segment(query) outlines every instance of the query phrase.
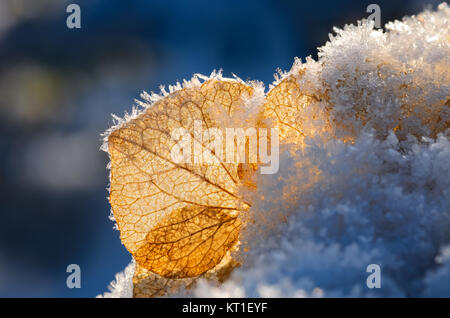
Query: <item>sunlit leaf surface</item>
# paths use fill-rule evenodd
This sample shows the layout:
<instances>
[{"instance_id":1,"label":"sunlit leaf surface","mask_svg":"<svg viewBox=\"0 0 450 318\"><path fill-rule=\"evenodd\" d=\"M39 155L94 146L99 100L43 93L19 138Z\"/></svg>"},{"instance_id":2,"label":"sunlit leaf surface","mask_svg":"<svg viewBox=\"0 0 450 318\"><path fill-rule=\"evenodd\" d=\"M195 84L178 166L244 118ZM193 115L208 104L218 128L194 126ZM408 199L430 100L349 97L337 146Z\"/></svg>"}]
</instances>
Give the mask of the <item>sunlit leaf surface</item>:
<instances>
[{"instance_id":1,"label":"sunlit leaf surface","mask_svg":"<svg viewBox=\"0 0 450 318\"><path fill-rule=\"evenodd\" d=\"M308 95L302 91L295 76L289 75L269 91L266 98L266 102L264 106L264 116L270 119L279 130L280 139L285 142L296 143L301 143L306 135L311 135L312 133L310 128L303 124L308 121L305 116L302 119L302 114L305 115L308 107L310 107L313 102L317 101L317 97Z\"/></svg>"},{"instance_id":2,"label":"sunlit leaf surface","mask_svg":"<svg viewBox=\"0 0 450 318\"><path fill-rule=\"evenodd\" d=\"M249 205L238 198L237 189L243 176L241 165L234 163L225 163L219 160L214 164L207 163L197 164L195 160L178 163L171 158L171 151L177 142L170 137L174 129L184 127L194 139L194 121L200 120L205 127L220 127L224 125L213 118L216 113L224 112L232 117L244 104L244 99L249 98L253 92L253 88L235 80L223 80L211 79L200 85L181 89L166 96L144 110L141 114L122 124L111 132L108 138L108 149L111 159L110 204L119 229L122 242L134 257L139 267L166 278L179 279L199 276L218 265L224 257L238 241L241 222L238 217L239 212L248 209ZM206 144L198 143L202 151L214 153Z\"/></svg>"}]
</instances>

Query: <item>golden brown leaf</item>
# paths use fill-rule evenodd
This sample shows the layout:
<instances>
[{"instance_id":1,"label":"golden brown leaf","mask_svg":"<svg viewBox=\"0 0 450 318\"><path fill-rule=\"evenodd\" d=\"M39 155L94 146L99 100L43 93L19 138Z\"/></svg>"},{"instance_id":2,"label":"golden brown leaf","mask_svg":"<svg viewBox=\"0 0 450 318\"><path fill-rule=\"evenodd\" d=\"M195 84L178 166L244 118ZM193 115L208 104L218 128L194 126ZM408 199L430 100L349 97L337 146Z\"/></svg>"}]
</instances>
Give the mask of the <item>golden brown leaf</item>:
<instances>
[{"instance_id":1,"label":"golden brown leaf","mask_svg":"<svg viewBox=\"0 0 450 318\"><path fill-rule=\"evenodd\" d=\"M217 266L238 241L241 222L238 218L238 212L248 209L249 205L241 200L237 192L243 176L237 163L225 163L218 158L216 163L196 163L193 153L190 161L178 163L172 159L171 152L176 143L170 136L176 128L185 128L195 140L194 121L201 121L204 129L212 127L222 128L223 124L218 119L217 113L224 113L231 117L243 111L244 103L253 93L254 88L236 80L221 80L213 78L206 81L202 84L192 85L171 93L145 109L138 115L113 129L107 138L107 143L111 161L110 204L119 229L122 242L136 260L138 269L135 274L135 286L140 286L139 294L151 294L142 292L143 280L149 276L144 273L155 273L168 279L179 279L199 276ZM215 157L215 152L206 144L199 141L195 146Z\"/></svg>"},{"instance_id":2,"label":"golden brown leaf","mask_svg":"<svg viewBox=\"0 0 450 318\"><path fill-rule=\"evenodd\" d=\"M168 278L193 277L200 275L219 264L225 254L235 245L238 240L240 225L240 220L234 216L230 216L225 210L193 206L173 211L154 227L146 236L146 242L134 255L137 262L153 272Z\"/></svg>"},{"instance_id":3,"label":"golden brown leaf","mask_svg":"<svg viewBox=\"0 0 450 318\"><path fill-rule=\"evenodd\" d=\"M326 123L326 117L321 109L317 106L319 102L319 97L301 88L298 79L303 76L305 69L301 69L287 76L283 79L267 93L266 102L264 105L264 116L272 121L274 127L278 128L281 143L290 143L302 145L303 141L306 136L312 136L320 130L321 125L315 123L321 119Z\"/></svg>"}]
</instances>

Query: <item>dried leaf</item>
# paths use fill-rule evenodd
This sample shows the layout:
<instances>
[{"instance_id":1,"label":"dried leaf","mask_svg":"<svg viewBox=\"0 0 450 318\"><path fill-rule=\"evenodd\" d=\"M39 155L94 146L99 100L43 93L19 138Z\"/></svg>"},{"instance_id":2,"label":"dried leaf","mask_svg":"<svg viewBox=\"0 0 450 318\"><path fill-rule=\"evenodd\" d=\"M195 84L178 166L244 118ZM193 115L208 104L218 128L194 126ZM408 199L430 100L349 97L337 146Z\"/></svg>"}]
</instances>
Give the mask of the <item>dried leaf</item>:
<instances>
[{"instance_id":1,"label":"dried leaf","mask_svg":"<svg viewBox=\"0 0 450 318\"><path fill-rule=\"evenodd\" d=\"M208 208L196 206L190 206L173 211L162 219L160 223L149 231L146 237L146 242L134 255L135 259L146 268L164 277L171 278L195 277L218 265L224 256L238 241L240 222L236 215L231 215L224 209Z\"/></svg>"},{"instance_id":2,"label":"dried leaf","mask_svg":"<svg viewBox=\"0 0 450 318\"><path fill-rule=\"evenodd\" d=\"M272 119L279 131L280 139L292 142L302 140L305 135L305 133L302 128L301 121L299 121L297 117L300 108L306 107L309 105L309 101L306 96L302 95L296 79L294 76L287 77L269 91L267 95L266 102L264 106L264 115L268 118Z\"/></svg>"},{"instance_id":3,"label":"dried leaf","mask_svg":"<svg viewBox=\"0 0 450 318\"><path fill-rule=\"evenodd\" d=\"M218 157L215 163L196 163L195 152L191 156L192 161L176 163L170 155L177 142L170 136L176 128L185 128L196 141L195 147L210 155L215 156L214 151L206 143L198 142L194 133L194 121L201 121L205 128L224 126L216 113L225 113L230 117L244 111L245 103L253 94L254 88L238 80L211 78L202 83L187 85L167 95L145 108L140 114L135 114L128 120L112 129L107 137L107 143L111 161L111 172L110 201L122 242L136 260L138 269L135 275L135 287L147 277L146 273L155 273L165 278L176 279L195 277L203 274L217 266L238 242L241 223L238 217L239 212L249 208L249 204L241 200L237 191L243 177L247 175L242 173L242 167L235 163L225 163ZM162 288L154 288L156 293Z\"/></svg>"},{"instance_id":4,"label":"dried leaf","mask_svg":"<svg viewBox=\"0 0 450 318\"><path fill-rule=\"evenodd\" d=\"M321 96L317 93L313 93L309 92L300 86L298 79L304 75L305 68L297 69L299 61L295 61L292 73L286 76L267 92L266 102L264 105L264 116L272 121L274 127L278 129L279 133L280 142L285 143L291 143L299 145L303 145L303 141L306 136L311 136L318 133L324 126L327 122L327 117L324 110L319 106ZM321 124L318 120L322 120Z\"/></svg>"}]
</instances>

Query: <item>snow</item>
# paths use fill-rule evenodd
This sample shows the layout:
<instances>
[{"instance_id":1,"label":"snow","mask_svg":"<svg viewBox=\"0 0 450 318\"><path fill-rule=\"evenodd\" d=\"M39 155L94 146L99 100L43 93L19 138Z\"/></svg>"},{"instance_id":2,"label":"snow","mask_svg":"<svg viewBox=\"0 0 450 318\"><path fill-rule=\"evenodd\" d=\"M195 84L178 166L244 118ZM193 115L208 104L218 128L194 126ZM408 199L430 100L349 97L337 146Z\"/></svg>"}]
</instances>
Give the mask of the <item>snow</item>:
<instances>
[{"instance_id":1,"label":"snow","mask_svg":"<svg viewBox=\"0 0 450 318\"><path fill-rule=\"evenodd\" d=\"M102 295L96 296L99 298L133 298L133 283L132 281L135 269L136 263L135 265L134 259L125 269L125 270L116 274L114 282L113 280L108 287L109 292L107 292Z\"/></svg>"},{"instance_id":2,"label":"snow","mask_svg":"<svg viewBox=\"0 0 450 318\"><path fill-rule=\"evenodd\" d=\"M448 138L441 134L436 140L420 143L416 140L400 142L392 132L385 141L379 141L374 132L362 134L352 146L336 140L325 143L309 138L307 148L292 156L287 150L282 156L279 173L259 181L260 189L258 193L265 197L250 210L257 221L254 226L248 227L241 246L250 250L242 255L243 266L235 271L230 279L222 286L205 282L197 287L192 295L199 296L213 295L229 291L226 295L232 297L234 288L241 290L240 295L247 297L286 297L319 295L326 297L364 297L379 296L394 297L417 296L449 296L449 263L448 250L439 259L442 264L436 263L435 259L441 248L450 242L450 225L449 192L450 144ZM369 289L366 285L366 269L369 264L379 264L381 268L381 289ZM319 176L315 167L320 170Z\"/></svg>"}]
</instances>

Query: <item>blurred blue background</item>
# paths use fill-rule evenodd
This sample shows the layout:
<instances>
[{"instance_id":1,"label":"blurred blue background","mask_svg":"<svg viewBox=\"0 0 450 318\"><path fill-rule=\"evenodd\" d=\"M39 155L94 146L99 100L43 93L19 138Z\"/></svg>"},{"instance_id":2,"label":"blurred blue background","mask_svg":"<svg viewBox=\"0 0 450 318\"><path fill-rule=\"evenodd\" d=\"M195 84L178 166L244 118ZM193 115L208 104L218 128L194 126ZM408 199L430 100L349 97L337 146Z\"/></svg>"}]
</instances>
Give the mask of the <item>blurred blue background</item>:
<instances>
[{"instance_id":1,"label":"blurred blue background","mask_svg":"<svg viewBox=\"0 0 450 318\"><path fill-rule=\"evenodd\" d=\"M121 115L132 107L133 101L142 90L157 92L160 84L169 85L198 73L209 74L214 69L223 68L225 77L234 73L244 79L258 79L270 85L277 67L288 71L295 57L316 56L316 48L326 42L333 26L341 27L367 16L366 7L374 1L327 0L313 1L252 0L200 1L195 0L159 1L92 0L88 1L38 0L0 0L0 215L0 297L92 297L104 292L116 273L124 269L131 257L119 240L119 235L108 218L110 211L106 188L108 184L107 155L99 150L101 143L100 134L112 124L110 113ZM379 1L382 23L416 13L429 6L435 8L440 1ZM81 29L67 29L66 24L66 5L77 2L81 8ZM81 289L66 288L66 266L72 263L81 265Z\"/></svg>"}]
</instances>

